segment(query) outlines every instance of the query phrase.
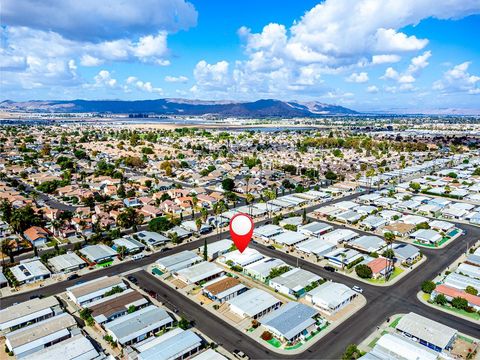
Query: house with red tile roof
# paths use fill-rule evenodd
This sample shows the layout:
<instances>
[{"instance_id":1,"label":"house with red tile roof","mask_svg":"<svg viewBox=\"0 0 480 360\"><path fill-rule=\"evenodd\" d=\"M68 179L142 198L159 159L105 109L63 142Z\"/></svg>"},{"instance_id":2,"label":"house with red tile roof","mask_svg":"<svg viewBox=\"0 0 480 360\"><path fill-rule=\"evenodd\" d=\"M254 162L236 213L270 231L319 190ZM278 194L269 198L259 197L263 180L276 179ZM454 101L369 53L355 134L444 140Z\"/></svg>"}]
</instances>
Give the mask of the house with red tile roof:
<instances>
[{"instance_id":1,"label":"house with red tile roof","mask_svg":"<svg viewBox=\"0 0 480 360\"><path fill-rule=\"evenodd\" d=\"M373 278L377 278L386 276L390 275L393 271L393 267L388 259L381 257L377 258L376 258L368 263L367 262L367 266L371 269L373 274Z\"/></svg>"},{"instance_id":2,"label":"house with red tile roof","mask_svg":"<svg viewBox=\"0 0 480 360\"><path fill-rule=\"evenodd\" d=\"M466 299L468 302L469 306L473 307L476 311L480 311L480 296L473 295L461 290L447 286L443 284L437 286L431 294L431 298L433 301L438 294L443 294L450 303L454 298L458 297Z\"/></svg>"},{"instance_id":3,"label":"house with red tile roof","mask_svg":"<svg viewBox=\"0 0 480 360\"><path fill-rule=\"evenodd\" d=\"M27 241L28 240L33 246L41 246L45 244L48 240L49 235L48 231L38 226L33 226L24 231L23 235Z\"/></svg>"}]
</instances>

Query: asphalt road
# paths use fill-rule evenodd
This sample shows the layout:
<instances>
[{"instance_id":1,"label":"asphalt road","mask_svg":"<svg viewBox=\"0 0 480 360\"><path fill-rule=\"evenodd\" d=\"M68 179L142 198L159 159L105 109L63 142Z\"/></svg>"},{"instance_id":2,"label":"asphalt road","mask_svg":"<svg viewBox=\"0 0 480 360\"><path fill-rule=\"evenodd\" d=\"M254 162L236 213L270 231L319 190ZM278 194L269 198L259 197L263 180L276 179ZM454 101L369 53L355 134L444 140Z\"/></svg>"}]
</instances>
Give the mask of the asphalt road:
<instances>
[{"instance_id":1,"label":"asphalt road","mask_svg":"<svg viewBox=\"0 0 480 360\"><path fill-rule=\"evenodd\" d=\"M441 250L421 249L428 259L411 273L405 276L393 285L388 287L368 285L337 273L328 272L316 265L298 258L298 265L325 278L343 283L349 286L358 285L364 289L364 295L367 299L367 305L333 330L300 355L286 356L271 352L229 324L205 311L197 304L159 281L153 276L142 270L135 273L141 287L155 291L158 299L171 308L176 307L189 320L193 321L196 327L228 350L241 349L253 359L301 358L306 359L339 359L348 344L354 343L358 344L388 318L397 313L415 312L433 319L474 337L480 337L480 326L473 323L429 307L420 302L416 296L423 281L432 279L441 272L465 251L467 245L471 245L480 238L480 228L462 224L456 224L461 228L467 231L466 235L460 237ZM116 266L93 272L82 276L81 281L90 280L101 276L117 274L147 265L162 257L185 250L198 248L203 244L204 238L178 246L167 253L156 253L142 260L126 262ZM0 300L2 309L16 302L28 300L33 294L51 295L64 291L66 287L74 284L79 280L71 280L58 283L32 291L8 297ZM292 265L297 265L297 257L278 251L269 249L261 244L252 244L252 246L266 255L279 258ZM207 236L207 242L212 243L228 236L227 232ZM354 194L332 202L348 200L358 195ZM325 203L307 208L308 212L325 205ZM256 222L257 227L267 221ZM295 212L301 214L303 209Z\"/></svg>"}]
</instances>

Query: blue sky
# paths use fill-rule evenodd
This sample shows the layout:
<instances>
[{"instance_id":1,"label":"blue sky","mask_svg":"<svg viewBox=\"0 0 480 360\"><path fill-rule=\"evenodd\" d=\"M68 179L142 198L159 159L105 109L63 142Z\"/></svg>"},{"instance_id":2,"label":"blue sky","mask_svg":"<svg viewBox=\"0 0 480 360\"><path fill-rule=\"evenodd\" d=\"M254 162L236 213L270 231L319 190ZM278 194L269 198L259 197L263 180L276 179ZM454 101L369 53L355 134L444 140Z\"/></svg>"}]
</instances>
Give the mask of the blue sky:
<instances>
[{"instance_id":1,"label":"blue sky","mask_svg":"<svg viewBox=\"0 0 480 360\"><path fill-rule=\"evenodd\" d=\"M3 5L0 57L2 99L24 100L35 99L149 99L171 97L206 99L256 100L262 98L276 98L285 100L316 101L343 105L358 110L408 112L480 113L480 43L475 36L480 30L480 1L392 0L339 0L282 2L280 7L278 1L162 0L125 1L105 0L101 1L45 0L40 3L34 0L4 0Z\"/></svg>"}]
</instances>

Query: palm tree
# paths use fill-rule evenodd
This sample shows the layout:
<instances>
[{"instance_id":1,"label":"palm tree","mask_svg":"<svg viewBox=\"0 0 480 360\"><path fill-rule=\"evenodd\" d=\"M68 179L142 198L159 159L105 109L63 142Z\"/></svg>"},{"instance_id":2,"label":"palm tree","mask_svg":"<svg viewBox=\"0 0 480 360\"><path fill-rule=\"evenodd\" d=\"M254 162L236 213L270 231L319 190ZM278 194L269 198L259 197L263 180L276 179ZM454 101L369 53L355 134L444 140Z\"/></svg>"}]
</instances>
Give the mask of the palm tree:
<instances>
[{"instance_id":1,"label":"palm tree","mask_svg":"<svg viewBox=\"0 0 480 360\"><path fill-rule=\"evenodd\" d=\"M390 245L390 250L393 251L393 247L392 246L395 239L395 234L390 232L386 232L384 235L384 239L387 245L387 248L388 250ZM393 265L393 258L386 257L386 262L387 270L392 267ZM385 283L387 280L387 271L385 273Z\"/></svg>"}]
</instances>

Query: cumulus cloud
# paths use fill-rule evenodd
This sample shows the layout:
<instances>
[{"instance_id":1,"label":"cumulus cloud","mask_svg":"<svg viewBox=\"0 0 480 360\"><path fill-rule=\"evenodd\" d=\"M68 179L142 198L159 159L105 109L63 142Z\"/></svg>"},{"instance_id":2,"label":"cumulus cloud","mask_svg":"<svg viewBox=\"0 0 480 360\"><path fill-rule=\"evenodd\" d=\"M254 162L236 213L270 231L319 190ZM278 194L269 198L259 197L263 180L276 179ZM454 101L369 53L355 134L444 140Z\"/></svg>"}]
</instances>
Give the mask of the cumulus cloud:
<instances>
[{"instance_id":1,"label":"cumulus cloud","mask_svg":"<svg viewBox=\"0 0 480 360\"><path fill-rule=\"evenodd\" d=\"M401 60L401 56L393 54L384 54L382 55L373 55L372 57L372 61L371 61L373 65L389 63L395 63Z\"/></svg>"},{"instance_id":2,"label":"cumulus cloud","mask_svg":"<svg viewBox=\"0 0 480 360\"><path fill-rule=\"evenodd\" d=\"M369 86L367 88L367 92L370 93L378 93L379 91L378 87L374 85Z\"/></svg>"},{"instance_id":3,"label":"cumulus cloud","mask_svg":"<svg viewBox=\"0 0 480 360\"><path fill-rule=\"evenodd\" d=\"M89 67L94 67L103 64L103 60L100 59L95 57L88 54L84 54L81 58L80 63L82 66Z\"/></svg>"},{"instance_id":4,"label":"cumulus cloud","mask_svg":"<svg viewBox=\"0 0 480 360\"><path fill-rule=\"evenodd\" d=\"M165 76L164 80L167 82L172 83L185 83L189 80L188 77L184 76Z\"/></svg>"},{"instance_id":5,"label":"cumulus cloud","mask_svg":"<svg viewBox=\"0 0 480 360\"><path fill-rule=\"evenodd\" d=\"M2 23L11 26L26 27L49 32L50 31L60 34L64 37L70 39L93 42L153 34L159 31L174 32L180 30L184 30L196 25L197 17L197 12L192 4L183 0L144 0L140 2L133 0L124 0L120 2L116 0L84 0L80 3L76 0L21 0L3 0L2 5Z\"/></svg>"},{"instance_id":6,"label":"cumulus cloud","mask_svg":"<svg viewBox=\"0 0 480 360\"><path fill-rule=\"evenodd\" d=\"M434 82L433 87L434 90L438 90L445 93L452 92L465 92L473 95L480 94L480 76L472 75L468 72L468 69L471 63L472 62L463 62L446 71L443 75L442 79Z\"/></svg>"},{"instance_id":7,"label":"cumulus cloud","mask_svg":"<svg viewBox=\"0 0 480 360\"><path fill-rule=\"evenodd\" d=\"M356 73L354 72L346 79L348 82L363 83L367 82L369 79L368 74L365 72Z\"/></svg>"},{"instance_id":8,"label":"cumulus cloud","mask_svg":"<svg viewBox=\"0 0 480 360\"><path fill-rule=\"evenodd\" d=\"M112 77L110 72L106 70L101 70L94 78L95 84L93 85L98 87L102 86L105 86L113 88L117 85L117 80L113 78Z\"/></svg>"},{"instance_id":9,"label":"cumulus cloud","mask_svg":"<svg viewBox=\"0 0 480 360\"><path fill-rule=\"evenodd\" d=\"M201 60L195 66L193 74L198 86L207 89L221 89L228 85L230 81L229 72L229 63L226 61L221 61L214 64L208 64L205 60Z\"/></svg>"},{"instance_id":10,"label":"cumulus cloud","mask_svg":"<svg viewBox=\"0 0 480 360\"><path fill-rule=\"evenodd\" d=\"M0 49L2 59L0 64L5 82L10 83L17 83L17 88L27 89L34 87L51 86L54 79L58 79L58 85L77 85L84 80L69 68L69 61L73 59L80 65L86 67L95 67L110 62L121 61L149 63L161 66L169 66L167 40L168 34L194 26L197 18L197 12L192 4L184 0L146 0L141 2L126 0L119 2L115 0L96 1L85 0L80 3L75 0L47 0L43 1L29 0L22 1L4 0L2 4L2 20Z\"/></svg>"},{"instance_id":11,"label":"cumulus cloud","mask_svg":"<svg viewBox=\"0 0 480 360\"><path fill-rule=\"evenodd\" d=\"M417 76L422 72L420 71L429 65L428 59L431 57L431 51L425 51L424 53L418 56L412 58L408 67L405 71L400 73L392 67L388 67L385 71L384 75L381 78L385 80L396 80L399 84L411 84L415 82ZM408 89L409 90L413 89L413 86L409 86ZM407 89L407 86L403 85L403 89Z\"/></svg>"},{"instance_id":12,"label":"cumulus cloud","mask_svg":"<svg viewBox=\"0 0 480 360\"><path fill-rule=\"evenodd\" d=\"M394 0L377 1L365 0L325 0L308 11L290 27L277 23L266 24L260 32L256 33L244 26L237 31L244 44L246 59L231 62L230 82L227 91L233 91L237 94L247 94L254 91L260 94L284 94L286 89L294 92L305 91L310 94L320 89L326 90L321 76L325 74L359 74L354 70L367 66L399 62L403 56L414 56L408 69L400 73L392 67L384 78L392 79L403 84L412 83L428 63L429 52L424 52L419 58L414 54L428 46L428 39L404 33L402 29L407 26L416 25L425 18L455 19L478 13L480 9L480 4L477 0L439 2L432 0L406 0L401 2ZM347 80L365 82L366 76L358 76L350 75ZM202 83L196 83L193 89L202 89ZM202 90L208 91L209 84Z\"/></svg>"}]
</instances>

